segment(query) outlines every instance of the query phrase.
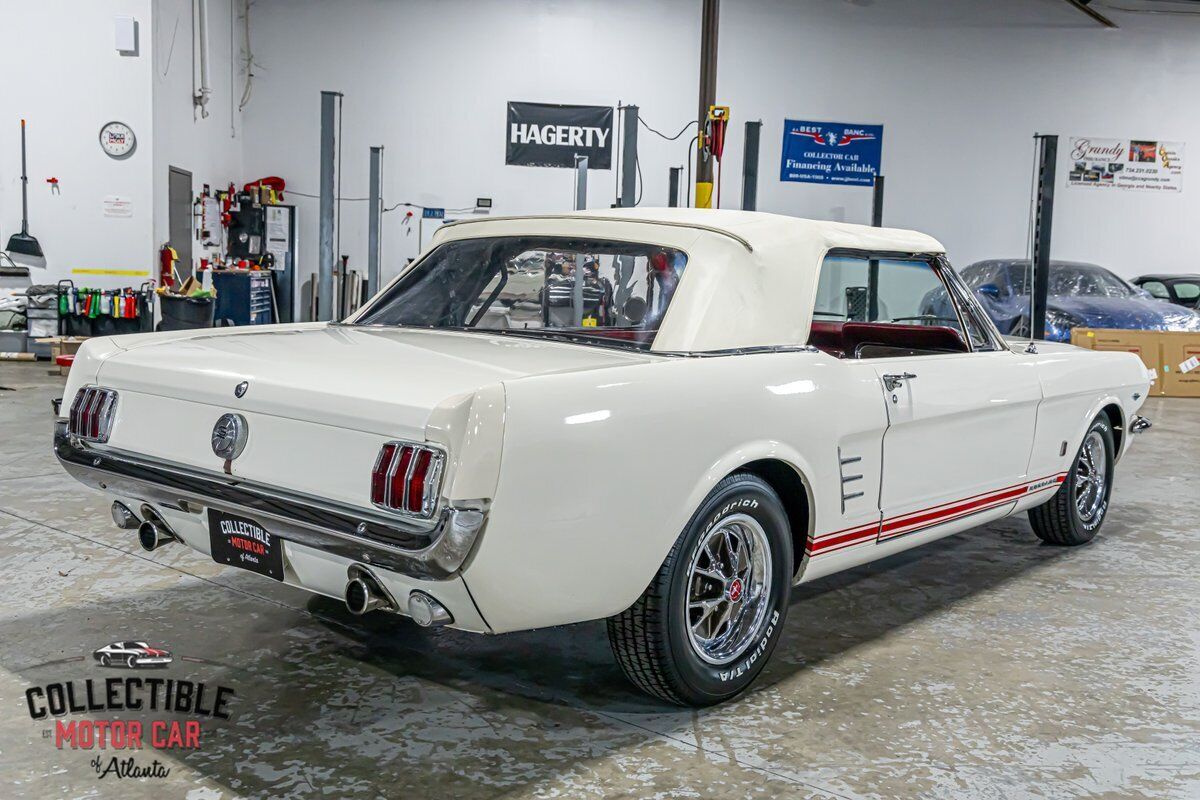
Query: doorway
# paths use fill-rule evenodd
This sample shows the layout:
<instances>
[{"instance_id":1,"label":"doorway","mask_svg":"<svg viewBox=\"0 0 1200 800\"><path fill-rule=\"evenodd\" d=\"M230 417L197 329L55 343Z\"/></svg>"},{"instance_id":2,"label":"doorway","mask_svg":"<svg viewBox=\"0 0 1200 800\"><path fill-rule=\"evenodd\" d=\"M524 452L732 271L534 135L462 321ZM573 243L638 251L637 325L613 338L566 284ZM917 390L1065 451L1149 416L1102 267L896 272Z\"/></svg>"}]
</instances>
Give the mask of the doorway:
<instances>
[{"instance_id":1,"label":"doorway","mask_svg":"<svg viewBox=\"0 0 1200 800\"><path fill-rule=\"evenodd\" d=\"M186 281L192 274L193 237L192 182L192 173L173 166L169 168L168 203L169 225L169 244L178 252L179 260L176 267L182 281Z\"/></svg>"}]
</instances>

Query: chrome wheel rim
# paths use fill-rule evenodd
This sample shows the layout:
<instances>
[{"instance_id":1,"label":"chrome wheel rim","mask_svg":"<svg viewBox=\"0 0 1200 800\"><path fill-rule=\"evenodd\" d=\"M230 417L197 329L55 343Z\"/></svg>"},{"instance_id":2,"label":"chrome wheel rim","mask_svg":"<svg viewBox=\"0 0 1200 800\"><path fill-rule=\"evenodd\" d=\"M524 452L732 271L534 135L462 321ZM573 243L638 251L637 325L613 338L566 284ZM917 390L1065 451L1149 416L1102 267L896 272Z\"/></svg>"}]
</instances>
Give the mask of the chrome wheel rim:
<instances>
[{"instance_id":1,"label":"chrome wheel rim","mask_svg":"<svg viewBox=\"0 0 1200 800\"><path fill-rule=\"evenodd\" d=\"M690 560L688 576L686 619L690 643L698 656L709 664L722 664L736 659L747 650L761 630L770 605L772 565L770 548L766 532L758 521L748 515L738 514L722 520L719 525L704 533Z\"/></svg>"},{"instance_id":2,"label":"chrome wheel rim","mask_svg":"<svg viewBox=\"0 0 1200 800\"><path fill-rule=\"evenodd\" d=\"M1107 488L1107 464L1105 442L1098 432L1092 430L1085 439L1075 466L1074 497L1077 513L1081 521L1087 524L1094 522L1103 511Z\"/></svg>"}]
</instances>

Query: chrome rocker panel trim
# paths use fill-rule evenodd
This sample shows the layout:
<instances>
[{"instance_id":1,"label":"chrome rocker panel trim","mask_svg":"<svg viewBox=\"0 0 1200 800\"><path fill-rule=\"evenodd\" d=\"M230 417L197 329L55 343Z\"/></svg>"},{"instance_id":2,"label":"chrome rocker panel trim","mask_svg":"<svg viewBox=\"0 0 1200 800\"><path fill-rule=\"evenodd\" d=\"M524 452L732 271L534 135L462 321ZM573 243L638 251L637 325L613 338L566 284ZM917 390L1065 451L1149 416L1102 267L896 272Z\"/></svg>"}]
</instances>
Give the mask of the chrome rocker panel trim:
<instances>
[{"instance_id":1,"label":"chrome rocker panel trim","mask_svg":"<svg viewBox=\"0 0 1200 800\"><path fill-rule=\"evenodd\" d=\"M251 517L270 524L271 531L284 539L328 552L340 557L400 573L416 579L443 580L453 577L466 559L486 521L488 501L475 501L468 507L447 507L426 525L403 524L392 516L169 462L165 462L125 452L93 448L67 432L66 422L60 419L55 423L54 452L68 474L90 487L185 512L200 513L200 507Z\"/></svg>"}]
</instances>

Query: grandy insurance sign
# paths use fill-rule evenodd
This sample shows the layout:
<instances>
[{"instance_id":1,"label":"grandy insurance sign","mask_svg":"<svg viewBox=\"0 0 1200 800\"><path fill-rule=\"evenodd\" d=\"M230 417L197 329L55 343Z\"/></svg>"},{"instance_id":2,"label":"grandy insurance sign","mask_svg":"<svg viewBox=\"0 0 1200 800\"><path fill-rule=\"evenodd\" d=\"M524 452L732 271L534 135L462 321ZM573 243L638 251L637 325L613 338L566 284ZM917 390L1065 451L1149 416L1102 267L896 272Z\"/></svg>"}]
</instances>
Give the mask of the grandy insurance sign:
<instances>
[{"instance_id":1,"label":"grandy insurance sign","mask_svg":"<svg viewBox=\"0 0 1200 800\"><path fill-rule=\"evenodd\" d=\"M576 155L588 157L588 169L611 169L612 154L613 108L604 107L515 102L509 102L507 106L506 149L506 165L574 168Z\"/></svg>"}]
</instances>

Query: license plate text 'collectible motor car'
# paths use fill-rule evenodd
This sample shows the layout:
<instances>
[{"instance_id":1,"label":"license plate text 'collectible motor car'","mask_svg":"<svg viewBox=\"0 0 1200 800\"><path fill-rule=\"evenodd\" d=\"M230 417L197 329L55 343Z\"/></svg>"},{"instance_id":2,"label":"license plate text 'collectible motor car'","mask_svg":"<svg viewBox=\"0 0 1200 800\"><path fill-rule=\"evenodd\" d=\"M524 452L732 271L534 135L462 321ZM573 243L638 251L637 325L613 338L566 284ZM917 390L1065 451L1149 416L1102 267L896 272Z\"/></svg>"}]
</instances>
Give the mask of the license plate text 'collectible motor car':
<instances>
[{"instance_id":1,"label":"license plate text 'collectible motor car'","mask_svg":"<svg viewBox=\"0 0 1200 800\"><path fill-rule=\"evenodd\" d=\"M932 238L918 233L731 211L633 209L455 223L440 228L428 250L358 312L344 321L91 339L76 356L54 438L58 460L77 479L112 496L114 521L137 532L146 550L178 541L225 564L344 601L353 612L394 611L420 623L493 634L606 618L616 661L636 686L667 701L703 706L732 697L750 685L783 635L791 587L1025 510L1038 537L1058 545L1090 541L1105 519L1117 461L1146 422L1136 415L1150 382L1137 356L1005 340ZM922 301L935 289L950 299L932 312Z\"/></svg>"}]
</instances>

